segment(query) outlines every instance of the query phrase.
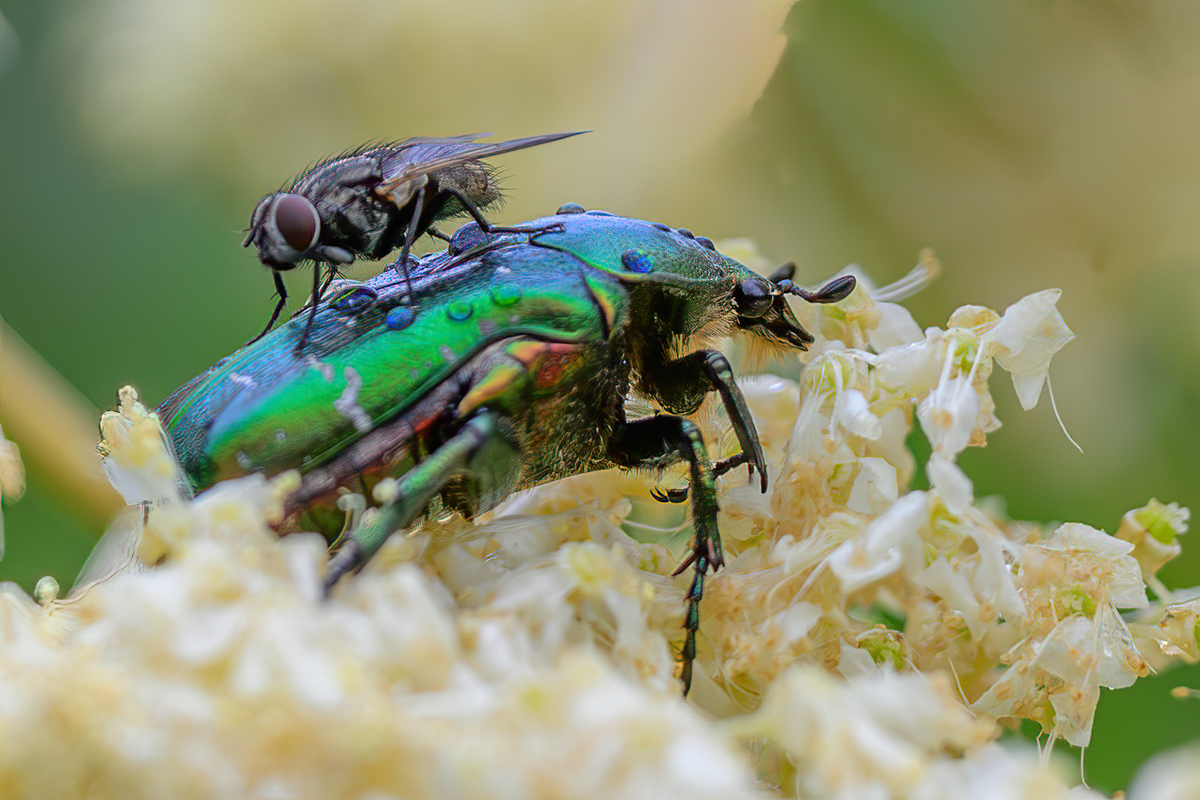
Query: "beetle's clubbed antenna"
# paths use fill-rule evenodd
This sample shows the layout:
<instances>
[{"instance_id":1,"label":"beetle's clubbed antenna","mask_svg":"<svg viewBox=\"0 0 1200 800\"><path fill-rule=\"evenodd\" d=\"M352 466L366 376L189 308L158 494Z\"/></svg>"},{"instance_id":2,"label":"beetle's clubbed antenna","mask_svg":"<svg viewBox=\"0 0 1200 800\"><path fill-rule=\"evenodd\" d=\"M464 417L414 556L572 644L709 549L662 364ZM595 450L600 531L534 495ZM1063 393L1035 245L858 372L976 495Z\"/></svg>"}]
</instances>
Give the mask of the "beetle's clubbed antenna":
<instances>
[{"instance_id":1,"label":"beetle's clubbed antenna","mask_svg":"<svg viewBox=\"0 0 1200 800\"><path fill-rule=\"evenodd\" d=\"M814 292L810 292L799 287L787 278L777 281L776 285L782 292L798 296L810 303L827 304L839 302L849 296L856 286L856 278L851 275L845 275L834 279Z\"/></svg>"}]
</instances>

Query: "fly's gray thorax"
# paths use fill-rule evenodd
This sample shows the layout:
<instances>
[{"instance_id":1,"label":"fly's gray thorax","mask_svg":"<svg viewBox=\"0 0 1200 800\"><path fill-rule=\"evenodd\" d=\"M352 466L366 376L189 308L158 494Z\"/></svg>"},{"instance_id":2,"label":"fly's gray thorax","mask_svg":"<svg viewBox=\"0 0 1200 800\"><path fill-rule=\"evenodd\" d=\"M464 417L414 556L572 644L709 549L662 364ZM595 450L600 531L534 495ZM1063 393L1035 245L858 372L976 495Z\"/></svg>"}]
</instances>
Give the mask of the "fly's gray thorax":
<instances>
[{"instance_id":1,"label":"fly's gray thorax","mask_svg":"<svg viewBox=\"0 0 1200 800\"><path fill-rule=\"evenodd\" d=\"M353 252L372 252L379 246L389 226L391 219L386 202L375 194L373 187L380 182L380 166L377 158L361 156L337 161L317 170L296 186L295 191L305 194L316 207L324 229L324 237L329 243L348 248Z\"/></svg>"}]
</instances>

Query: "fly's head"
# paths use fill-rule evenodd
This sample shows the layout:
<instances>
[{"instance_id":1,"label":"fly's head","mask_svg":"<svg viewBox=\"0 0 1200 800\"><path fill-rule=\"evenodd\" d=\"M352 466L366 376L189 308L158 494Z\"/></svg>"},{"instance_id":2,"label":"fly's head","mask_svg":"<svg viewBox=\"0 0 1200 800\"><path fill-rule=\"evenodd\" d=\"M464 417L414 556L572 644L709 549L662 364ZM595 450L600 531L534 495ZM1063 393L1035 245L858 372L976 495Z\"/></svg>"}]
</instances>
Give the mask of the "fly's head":
<instances>
[{"instance_id":1,"label":"fly's head","mask_svg":"<svg viewBox=\"0 0 1200 800\"><path fill-rule=\"evenodd\" d=\"M315 205L304 195L288 192L276 192L265 197L257 204L252 215L249 232L242 246L254 246L263 265L275 271L288 271L307 259L335 264L350 263L354 256L343 248L322 244L323 222Z\"/></svg>"}]
</instances>

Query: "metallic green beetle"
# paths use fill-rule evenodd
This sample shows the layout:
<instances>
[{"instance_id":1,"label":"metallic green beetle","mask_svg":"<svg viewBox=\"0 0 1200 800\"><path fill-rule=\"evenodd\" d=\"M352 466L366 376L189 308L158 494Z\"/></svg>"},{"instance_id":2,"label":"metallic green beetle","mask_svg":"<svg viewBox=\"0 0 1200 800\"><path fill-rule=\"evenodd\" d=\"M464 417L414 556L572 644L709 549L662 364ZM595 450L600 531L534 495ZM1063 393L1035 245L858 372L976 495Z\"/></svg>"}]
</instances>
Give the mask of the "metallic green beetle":
<instances>
[{"instance_id":1,"label":"metallic green beetle","mask_svg":"<svg viewBox=\"0 0 1200 800\"><path fill-rule=\"evenodd\" d=\"M718 336L741 330L783 348L805 349L812 341L785 303L787 292L823 304L845 298L855 286L853 277L840 278L811 294L792 284L790 264L767 279L717 252L710 241L666 226L565 205L553 219L534 220L528 227L554 229L530 235L486 235L472 223L458 230L444 253L424 258L412 275L412 292L394 269L363 283L346 282L319 305L306 350L295 352L308 314L299 315L179 388L158 411L194 492L247 473L300 469L303 483L286 504L289 518L333 506L338 487L369 488L385 476L398 479L396 497L352 530L328 566L327 587L371 557L390 534L415 523L435 496L468 518L493 507L512 492L566 476L610 467L659 468L683 460L689 465L694 537L691 553L675 574L693 566L680 668L685 694L690 682L705 574L723 566L714 478L744 462L766 491L768 474L754 424L724 356L707 345ZM686 419L712 390L719 392L743 453L713 465L695 423ZM651 402L666 412L635 420L626 419L626 400L633 395ZM666 496L678 502L689 496L686 489Z\"/></svg>"}]
</instances>

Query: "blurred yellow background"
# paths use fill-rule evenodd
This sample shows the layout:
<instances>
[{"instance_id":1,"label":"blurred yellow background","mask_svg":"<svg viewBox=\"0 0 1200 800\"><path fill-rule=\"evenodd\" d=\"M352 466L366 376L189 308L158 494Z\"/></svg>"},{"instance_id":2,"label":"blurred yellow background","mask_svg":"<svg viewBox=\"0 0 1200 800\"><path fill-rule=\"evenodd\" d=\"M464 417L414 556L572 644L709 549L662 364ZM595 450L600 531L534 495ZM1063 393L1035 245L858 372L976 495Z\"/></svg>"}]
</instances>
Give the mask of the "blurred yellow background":
<instances>
[{"instance_id":1,"label":"blurred yellow background","mask_svg":"<svg viewBox=\"0 0 1200 800\"><path fill-rule=\"evenodd\" d=\"M1000 380L993 388L1005 427L960 460L980 494L1002 495L1013 518L1081 521L1113 532L1123 512L1155 497L1200 509L1200 73L1200 4L1149 0L1054 0L984 3L931 0L782 0L527 0L492 4L475 0L292 0L6 0L0 14L0 316L67 380L48 397L32 397L10 377L13 363L37 362L11 334L0 341L0 425L22 447L29 471L29 494L4 510L9 545L0 575L30 588L43 573L69 584L111 508L102 488L87 503L63 487L62 458L87 460L95 409L110 407L117 387L132 382L150 405L258 331L271 309L271 281L250 252L239 247L253 204L310 162L367 140L491 131L503 138L588 128L592 134L501 158L511 200L491 217L504 223L541 216L567 201L683 226L710 237L751 236L773 260L795 259L810 284L855 261L884 284L909 270L922 246L935 247L946 269L939 281L908 303L920 325L942 325L959 304L1003 307L1041 288L1062 287L1061 313L1078 338L1056 357L1051 374L1059 411L1085 455L1071 448L1046 401L1026 415ZM1118 789L1149 752L1200 734L1200 707L1169 699L1170 686L1200 681L1192 667L1103 696L1087 768L1093 786ZM1184 556L1162 574L1172 588L1200 584L1200 541L1184 538ZM56 401L74 409L64 437L33 429ZM304 274L288 278L297 299L308 293Z\"/></svg>"}]
</instances>

